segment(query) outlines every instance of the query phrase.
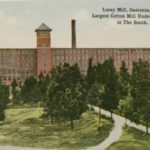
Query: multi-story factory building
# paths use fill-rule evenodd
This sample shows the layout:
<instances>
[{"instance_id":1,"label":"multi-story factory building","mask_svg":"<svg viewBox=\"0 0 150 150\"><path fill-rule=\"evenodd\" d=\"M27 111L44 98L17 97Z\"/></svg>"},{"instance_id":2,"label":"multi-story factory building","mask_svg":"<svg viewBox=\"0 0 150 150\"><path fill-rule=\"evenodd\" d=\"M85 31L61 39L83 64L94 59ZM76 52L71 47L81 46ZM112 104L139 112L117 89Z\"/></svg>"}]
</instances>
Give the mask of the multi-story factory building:
<instances>
[{"instance_id":1,"label":"multi-story factory building","mask_svg":"<svg viewBox=\"0 0 150 150\"><path fill-rule=\"evenodd\" d=\"M148 61L150 64L150 48L77 48L76 45L76 27L75 20L72 20L72 47L70 48L52 48L51 45L51 31L52 31L46 24L42 23L40 27L35 30L36 31L37 39L37 48L33 49L34 48L28 49L23 48L10 49L12 48L6 49L1 48L0 51L0 78L4 84L10 84L15 78L18 82L22 82L28 77L34 75L34 76L38 76L41 72L45 73L51 71L53 67L55 67L60 64L67 63L73 64L78 63L79 66L82 72L82 73L86 73L89 59L92 58L93 62L93 64L102 63L107 59L109 58L113 58L116 69L119 70L120 67L122 63L122 61L124 61L130 72L132 69L132 65L133 61L139 61L137 60L141 59L144 61Z\"/></svg>"}]
</instances>

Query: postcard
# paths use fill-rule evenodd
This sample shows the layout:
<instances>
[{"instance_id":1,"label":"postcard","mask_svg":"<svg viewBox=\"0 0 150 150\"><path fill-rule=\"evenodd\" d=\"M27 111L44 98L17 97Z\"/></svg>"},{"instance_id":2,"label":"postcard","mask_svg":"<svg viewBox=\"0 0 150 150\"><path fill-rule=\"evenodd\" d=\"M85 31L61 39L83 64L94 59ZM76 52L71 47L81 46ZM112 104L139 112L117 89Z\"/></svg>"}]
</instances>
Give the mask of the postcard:
<instances>
[{"instance_id":1,"label":"postcard","mask_svg":"<svg viewBox=\"0 0 150 150\"><path fill-rule=\"evenodd\" d=\"M124 0L120 1L116 0L33 0L0 0L0 150L75 150L119 150L123 149L136 150L150 150L150 64L150 2L147 0Z\"/></svg>"}]
</instances>

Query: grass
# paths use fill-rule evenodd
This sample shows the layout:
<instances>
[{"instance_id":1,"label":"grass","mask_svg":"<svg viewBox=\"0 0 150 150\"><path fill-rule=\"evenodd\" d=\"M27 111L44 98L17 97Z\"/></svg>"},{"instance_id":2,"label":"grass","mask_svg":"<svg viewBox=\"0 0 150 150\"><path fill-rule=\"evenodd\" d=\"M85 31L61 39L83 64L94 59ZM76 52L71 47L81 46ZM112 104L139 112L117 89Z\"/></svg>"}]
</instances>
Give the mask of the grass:
<instances>
[{"instance_id":1,"label":"grass","mask_svg":"<svg viewBox=\"0 0 150 150\"><path fill-rule=\"evenodd\" d=\"M111 145L107 150L150 150L150 135L145 135L145 133L134 128L128 127L124 127L122 136L121 137L119 141Z\"/></svg>"},{"instance_id":2,"label":"grass","mask_svg":"<svg viewBox=\"0 0 150 150\"><path fill-rule=\"evenodd\" d=\"M43 120L41 117L44 110L40 107L37 108L19 108L7 109L6 114L6 118L5 122L1 122L0 125L0 141L1 145L11 145L27 147L48 148L54 149L69 150L77 150L84 149L90 146L96 145L103 141L109 134L112 128L113 124L110 120L104 117L102 117L101 122L101 127L99 131L97 130L98 126L98 115L90 111L88 111L81 116L80 120L78 120L74 121L74 130L70 130L70 122L67 122L59 124L51 124L51 122L47 120Z\"/></svg>"}]
</instances>

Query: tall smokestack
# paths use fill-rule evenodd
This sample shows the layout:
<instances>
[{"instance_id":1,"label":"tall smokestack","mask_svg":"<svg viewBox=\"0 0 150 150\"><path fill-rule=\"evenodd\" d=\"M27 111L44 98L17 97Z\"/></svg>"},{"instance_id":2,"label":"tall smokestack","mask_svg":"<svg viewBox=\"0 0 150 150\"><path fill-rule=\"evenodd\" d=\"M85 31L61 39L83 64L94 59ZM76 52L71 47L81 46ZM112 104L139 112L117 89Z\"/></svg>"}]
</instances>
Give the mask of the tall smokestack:
<instances>
[{"instance_id":1,"label":"tall smokestack","mask_svg":"<svg viewBox=\"0 0 150 150\"><path fill-rule=\"evenodd\" d=\"M74 20L73 19L71 23L72 25L72 48L76 48L76 21Z\"/></svg>"}]
</instances>

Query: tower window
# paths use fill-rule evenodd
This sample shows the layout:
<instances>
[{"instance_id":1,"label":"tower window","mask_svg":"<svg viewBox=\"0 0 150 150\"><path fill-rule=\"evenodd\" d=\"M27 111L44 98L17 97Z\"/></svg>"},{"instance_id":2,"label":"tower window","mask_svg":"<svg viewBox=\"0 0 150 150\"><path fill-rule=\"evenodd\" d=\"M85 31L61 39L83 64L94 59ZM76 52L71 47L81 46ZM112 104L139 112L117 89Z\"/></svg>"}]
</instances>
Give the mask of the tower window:
<instances>
[{"instance_id":1,"label":"tower window","mask_svg":"<svg viewBox=\"0 0 150 150\"><path fill-rule=\"evenodd\" d=\"M41 31L40 34L40 36L44 37L48 37L49 35L50 34L46 31Z\"/></svg>"}]
</instances>

